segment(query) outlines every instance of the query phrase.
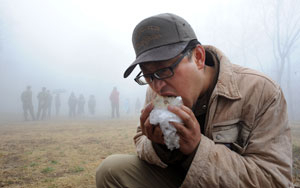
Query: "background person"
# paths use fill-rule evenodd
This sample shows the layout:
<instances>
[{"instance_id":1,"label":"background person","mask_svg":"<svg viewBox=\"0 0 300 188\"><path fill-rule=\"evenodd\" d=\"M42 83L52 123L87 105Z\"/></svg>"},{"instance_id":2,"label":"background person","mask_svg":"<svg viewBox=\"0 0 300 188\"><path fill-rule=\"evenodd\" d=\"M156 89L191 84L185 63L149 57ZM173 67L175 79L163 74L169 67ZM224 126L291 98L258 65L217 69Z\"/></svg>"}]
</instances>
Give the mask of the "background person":
<instances>
[{"instance_id":1,"label":"background person","mask_svg":"<svg viewBox=\"0 0 300 188\"><path fill-rule=\"evenodd\" d=\"M47 114L47 118L50 119L51 117L52 102L53 97L50 90L47 90L47 101L46 99L47 103L46 101Z\"/></svg>"},{"instance_id":2,"label":"background person","mask_svg":"<svg viewBox=\"0 0 300 188\"><path fill-rule=\"evenodd\" d=\"M37 96L38 101L38 105L37 120L41 119L40 118L40 114L42 120L45 119L46 115L47 105L47 94L46 87L44 87L43 86L42 91L39 92Z\"/></svg>"},{"instance_id":3,"label":"background person","mask_svg":"<svg viewBox=\"0 0 300 188\"><path fill-rule=\"evenodd\" d=\"M28 119L28 112L30 113L32 121L33 120L35 120L34 112L33 108L32 99L32 95L31 86L27 86L26 90L22 92L21 97L22 105L23 109L23 113L24 119L26 122Z\"/></svg>"},{"instance_id":4,"label":"background person","mask_svg":"<svg viewBox=\"0 0 300 188\"><path fill-rule=\"evenodd\" d=\"M112 110L111 113L111 117L114 118L116 116L117 117L121 116L119 114L119 93L117 89L117 87L114 87L110 95L111 109Z\"/></svg>"},{"instance_id":5,"label":"background person","mask_svg":"<svg viewBox=\"0 0 300 188\"><path fill-rule=\"evenodd\" d=\"M69 112L69 116L70 118L74 118L76 115L77 99L74 93L72 92L68 100Z\"/></svg>"}]
</instances>

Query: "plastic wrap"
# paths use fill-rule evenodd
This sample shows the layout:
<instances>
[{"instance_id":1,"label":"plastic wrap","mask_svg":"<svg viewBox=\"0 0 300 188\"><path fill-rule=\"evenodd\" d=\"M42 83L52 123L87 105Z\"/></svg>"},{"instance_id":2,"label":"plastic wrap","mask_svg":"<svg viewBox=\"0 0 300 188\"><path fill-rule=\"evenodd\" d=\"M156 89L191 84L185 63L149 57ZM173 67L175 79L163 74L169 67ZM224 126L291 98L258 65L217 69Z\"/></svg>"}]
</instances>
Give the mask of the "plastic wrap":
<instances>
[{"instance_id":1,"label":"plastic wrap","mask_svg":"<svg viewBox=\"0 0 300 188\"><path fill-rule=\"evenodd\" d=\"M154 125L159 125L163 133L165 143L168 149L172 150L176 148L177 149L180 147L179 142L179 137L176 130L173 125L172 125L168 122L172 121L173 122L177 122L181 123L182 121L177 115L169 111L168 112L167 106L170 105L179 106L183 104L182 101L181 97L167 97L157 96L154 101L154 109L151 111L150 116L150 123Z\"/></svg>"}]
</instances>

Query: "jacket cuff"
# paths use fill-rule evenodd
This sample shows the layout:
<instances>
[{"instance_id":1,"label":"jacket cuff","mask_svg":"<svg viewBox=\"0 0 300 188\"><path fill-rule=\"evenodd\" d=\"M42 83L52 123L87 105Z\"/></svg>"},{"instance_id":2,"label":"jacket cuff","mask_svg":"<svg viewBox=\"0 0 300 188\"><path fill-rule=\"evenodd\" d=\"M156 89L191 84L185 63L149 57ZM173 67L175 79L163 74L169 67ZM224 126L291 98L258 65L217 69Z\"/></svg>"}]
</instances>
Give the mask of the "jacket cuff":
<instances>
[{"instance_id":1,"label":"jacket cuff","mask_svg":"<svg viewBox=\"0 0 300 188\"><path fill-rule=\"evenodd\" d=\"M189 169L184 181L181 187L183 188L185 187L187 188L191 186L189 185L197 185L198 180L194 177L198 177L202 175L199 174L199 172L203 172L204 173L208 171L206 170L209 166L208 157L210 153L211 149L214 144L214 142L207 137L202 134L200 143L199 144L198 148Z\"/></svg>"},{"instance_id":2,"label":"jacket cuff","mask_svg":"<svg viewBox=\"0 0 300 188\"><path fill-rule=\"evenodd\" d=\"M162 161L156 153L152 145L151 139L150 141L146 136L143 136L141 139L140 144L144 145L141 147L137 147L137 153L140 159L144 160L149 163L152 164L156 165L162 168L166 168L168 165L163 162Z\"/></svg>"},{"instance_id":3,"label":"jacket cuff","mask_svg":"<svg viewBox=\"0 0 300 188\"><path fill-rule=\"evenodd\" d=\"M186 172L188 172L189 169L196 154L196 153L198 150L200 143L199 143L195 149L190 155L186 156L184 160L182 161L181 166L185 171Z\"/></svg>"}]
</instances>

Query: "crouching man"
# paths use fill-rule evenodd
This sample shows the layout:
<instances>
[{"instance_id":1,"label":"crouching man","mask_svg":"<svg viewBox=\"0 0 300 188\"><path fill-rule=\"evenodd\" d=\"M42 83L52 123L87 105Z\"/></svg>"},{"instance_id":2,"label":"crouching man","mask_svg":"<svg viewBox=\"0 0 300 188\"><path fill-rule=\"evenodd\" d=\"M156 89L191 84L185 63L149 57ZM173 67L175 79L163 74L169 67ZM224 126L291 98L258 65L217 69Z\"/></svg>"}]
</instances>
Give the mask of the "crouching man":
<instances>
[{"instance_id":1,"label":"crouching man","mask_svg":"<svg viewBox=\"0 0 300 188\"><path fill-rule=\"evenodd\" d=\"M192 28L183 18L173 14L166 13L157 15L147 18L139 23L134 30L132 40L136 55L136 59L123 74L126 79L138 64L141 70L134 80L140 85L150 85L146 95L146 103L140 117L140 122L134 139L136 147L137 155L115 155L107 157L97 169L96 178L97 187L147 187L151 188L156 187L226 187L230 188L239 187L293 187L292 180L292 150L290 130L288 122L286 101L280 87L266 76L256 71L233 64L220 50L212 46L201 45ZM183 103L180 107L168 105L168 110L181 118L183 123L169 122L175 127L180 138L179 143L179 149L170 150L166 147L160 126L150 124L149 115L153 108L152 100L156 95L167 96L181 96Z\"/></svg>"}]
</instances>

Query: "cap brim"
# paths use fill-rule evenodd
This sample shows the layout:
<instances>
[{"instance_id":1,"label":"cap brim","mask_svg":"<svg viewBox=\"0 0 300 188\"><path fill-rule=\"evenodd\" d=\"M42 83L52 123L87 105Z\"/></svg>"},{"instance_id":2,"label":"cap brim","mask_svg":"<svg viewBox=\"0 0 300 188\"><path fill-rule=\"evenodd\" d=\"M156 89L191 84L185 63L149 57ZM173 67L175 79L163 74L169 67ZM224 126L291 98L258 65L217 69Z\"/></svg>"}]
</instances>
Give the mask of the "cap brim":
<instances>
[{"instance_id":1,"label":"cap brim","mask_svg":"<svg viewBox=\"0 0 300 188\"><path fill-rule=\"evenodd\" d=\"M184 50L187 45L188 45L189 41L185 41L181 42L170 45L163 46L146 51L137 57L135 61L128 67L124 73L124 78L126 78L129 76L136 66L136 65L147 62L163 61L171 59L175 57Z\"/></svg>"}]
</instances>

